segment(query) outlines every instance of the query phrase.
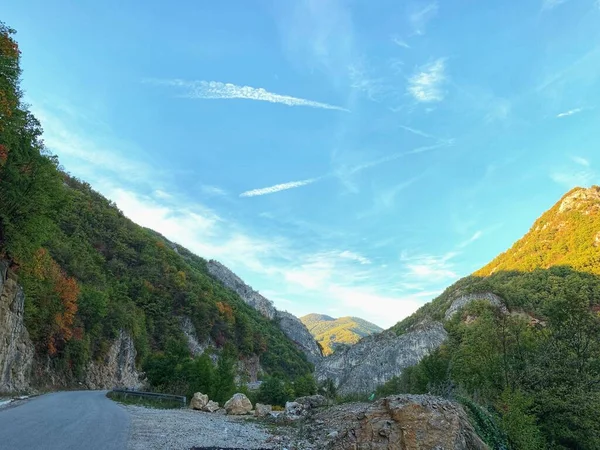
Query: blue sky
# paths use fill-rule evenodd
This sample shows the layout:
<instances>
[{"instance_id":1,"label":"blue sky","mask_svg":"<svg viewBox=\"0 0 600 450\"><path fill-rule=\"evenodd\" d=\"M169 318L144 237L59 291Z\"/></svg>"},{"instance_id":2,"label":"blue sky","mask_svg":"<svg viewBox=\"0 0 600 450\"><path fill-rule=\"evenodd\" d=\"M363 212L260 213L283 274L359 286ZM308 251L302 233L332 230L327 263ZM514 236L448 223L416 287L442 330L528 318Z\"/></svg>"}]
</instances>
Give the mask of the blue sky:
<instances>
[{"instance_id":1,"label":"blue sky","mask_svg":"<svg viewBox=\"0 0 600 450\"><path fill-rule=\"evenodd\" d=\"M112 200L133 220L160 232L206 258L219 259L281 308L300 315L315 311L335 316L358 315L387 328L415 310L457 279L479 268L525 233L534 220L572 186L600 183L600 0L465 1L323 0L117 2L23 0L3 6L1 19L18 30L26 98L45 129L45 142L71 174L83 179Z\"/></svg>"}]
</instances>

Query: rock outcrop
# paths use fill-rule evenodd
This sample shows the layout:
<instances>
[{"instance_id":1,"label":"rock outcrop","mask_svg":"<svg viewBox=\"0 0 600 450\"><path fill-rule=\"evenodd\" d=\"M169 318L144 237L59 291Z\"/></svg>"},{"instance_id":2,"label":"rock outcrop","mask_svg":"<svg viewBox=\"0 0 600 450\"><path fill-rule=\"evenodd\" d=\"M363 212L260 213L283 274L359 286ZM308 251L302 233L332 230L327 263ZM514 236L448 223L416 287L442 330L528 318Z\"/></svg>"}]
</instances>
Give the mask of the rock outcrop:
<instances>
[{"instance_id":1,"label":"rock outcrop","mask_svg":"<svg viewBox=\"0 0 600 450\"><path fill-rule=\"evenodd\" d=\"M294 342L299 349L305 353L309 361L316 364L322 357L321 351L313 337L303 323L296 317L289 313L277 310L271 301L267 299L247 285L236 275L226 267L220 263L214 260L210 260L207 264L207 268L209 272L214 278L218 280L226 287L236 292L242 299L246 303L268 318L277 321L279 326L286 336Z\"/></svg>"},{"instance_id":2,"label":"rock outcrop","mask_svg":"<svg viewBox=\"0 0 600 450\"><path fill-rule=\"evenodd\" d=\"M364 403L340 405L318 414L314 418L316 423L326 424L313 430L314 438L324 444L322 448L329 448L333 450L358 449L365 450L485 450L489 448L476 434L463 408L458 404L445 399L428 395L395 395L368 404Z\"/></svg>"},{"instance_id":3,"label":"rock outcrop","mask_svg":"<svg viewBox=\"0 0 600 450\"><path fill-rule=\"evenodd\" d=\"M90 389L109 389L117 387L140 388L143 386L140 374L136 368L136 356L137 354L132 337L126 332L121 330L119 335L110 348L102 363L92 362L88 365L86 372L85 385Z\"/></svg>"},{"instance_id":4,"label":"rock outcrop","mask_svg":"<svg viewBox=\"0 0 600 450\"><path fill-rule=\"evenodd\" d=\"M24 303L25 299L23 290L17 282L17 277L9 268L9 264L5 261L0 260L0 392L12 392L25 390L29 388L30 376L34 354L34 348L24 324Z\"/></svg>"},{"instance_id":5,"label":"rock outcrop","mask_svg":"<svg viewBox=\"0 0 600 450\"><path fill-rule=\"evenodd\" d=\"M252 410L252 404L245 394L239 393L235 393L232 398L225 403L224 408L227 412L227 414L234 415L242 415L249 414Z\"/></svg>"},{"instance_id":6,"label":"rock outcrop","mask_svg":"<svg viewBox=\"0 0 600 450\"><path fill-rule=\"evenodd\" d=\"M485 293L476 293L463 295L455 299L445 313L445 320L448 320L463 307L474 301L485 301L498 308L504 313L508 315L508 310L504 304L502 298L497 295L490 292Z\"/></svg>"},{"instance_id":7,"label":"rock outcrop","mask_svg":"<svg viewBox=\"0 0 600 450\"><path fill-rule=\"evenodd\" d=\"M447 337L447 333L440 322L432 322L425 324L419 324L408 332L400 336L390 331L364 338L355 345L341 351L337 352L326 358L322 358L316 366L316 377L318 381L332 380L337 388L339 394L360 393L372 393L376 387L401 374L406 367L416 365L422 358L441 345Z\"/></svg>"}]
</instances>

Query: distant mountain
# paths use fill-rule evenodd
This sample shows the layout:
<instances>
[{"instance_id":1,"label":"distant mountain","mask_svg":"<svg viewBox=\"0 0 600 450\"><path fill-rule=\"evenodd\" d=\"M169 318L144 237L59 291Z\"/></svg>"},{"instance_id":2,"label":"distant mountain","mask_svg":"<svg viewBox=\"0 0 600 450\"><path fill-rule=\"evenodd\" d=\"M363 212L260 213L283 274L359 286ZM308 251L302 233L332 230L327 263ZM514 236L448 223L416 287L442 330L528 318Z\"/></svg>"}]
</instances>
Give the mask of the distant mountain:
<instances>
[{"instance_id":1,"label":"distant mountain","mask_svg":"<svg viewBox=\"0 0 600 450\"><path fill-rule=\"evenodd\" d=\"M474 274L478 276L487 276L499 271L519 270L526 273L538 268L546 269L553 266L567 265L576 270L600 275L600 186L593 186L589 188L576 188L567 193L560 201L538 218L529 231L510 248Z\"/></svg>"},{"instance_id":2,"label":"distant mountain","mask_svg":"<svg viewBox=\"0 0 600 450\"><path fill-rule=\"evenodd\" d=\"M327 315L314 313L303 316L300 319L322 347L324 355L328 355L333 352L337 344L345 344L352 345L359 341L362 337L381 332L382 328L361 318L348 316L335 319Z\"/></svg>"}]
</instances>

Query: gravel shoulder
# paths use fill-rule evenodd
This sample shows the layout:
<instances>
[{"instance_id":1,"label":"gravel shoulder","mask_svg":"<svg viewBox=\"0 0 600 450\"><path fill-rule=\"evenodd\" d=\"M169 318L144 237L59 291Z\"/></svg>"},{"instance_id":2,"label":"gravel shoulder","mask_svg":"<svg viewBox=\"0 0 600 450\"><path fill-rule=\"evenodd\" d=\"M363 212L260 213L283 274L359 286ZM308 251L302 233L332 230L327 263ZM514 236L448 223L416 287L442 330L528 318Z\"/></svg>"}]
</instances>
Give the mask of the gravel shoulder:
<instances>
[{"instance_id":1,"label":"gravel shoulder","mask_svg":"<svg viewBox=\"0 0 600 450\"><path fill-rule=\"evenodd\" d=\"M208 413L186 409L154 409L129 405L122 405L130 417L130 426L128 446L128 450L170 449L175 450L212 447L219 448L260 449L281 449L286 448L283 443L286 439L274 434L250 417L230 416Z\"/></svg>"}]
</instances>

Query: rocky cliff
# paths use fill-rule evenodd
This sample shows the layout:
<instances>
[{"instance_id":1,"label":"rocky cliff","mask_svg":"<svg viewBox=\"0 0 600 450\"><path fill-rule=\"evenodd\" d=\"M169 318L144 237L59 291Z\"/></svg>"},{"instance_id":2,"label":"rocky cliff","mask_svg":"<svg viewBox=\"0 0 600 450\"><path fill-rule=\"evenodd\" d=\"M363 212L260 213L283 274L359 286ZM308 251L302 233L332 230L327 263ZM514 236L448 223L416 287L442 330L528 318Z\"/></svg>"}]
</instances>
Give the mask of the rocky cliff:
<instances>
[{"instance_id":1,"label":"rocky cliff","mask_svg":"<svg viewBox=\"0 0 600 450\"><path fill-rule=\"evenodd\" d=\"M132 337L126 332L121 330L102 362L91 362L87 368L85 380L85 385L90 389L111 389L116 387L125 388L141 388L143 385L140 374L136 368L136 357L137 353L135 347Z\"/></svg>"},{"instance_id":2,"label":"rocky cliff","mask_svg":"<svg viewBox=\"0 0 600 450\"><path fill-rule=\"evenodd\" d=\"M315 364L322 358L321 352L316 342L304 324L296 317L289 313L277 310L271 301L267 299L247 285L236 275L226 267L217 261L211 260L207 263L207 267L210 274L228 288L234 291L249 305L258 311L264 316L272 320L276 321L281 329L289 339L293 341L299 349L305 353L309 361Z\"/></svg>"},{"instance_id":3,"label":"rocky cliff","mask_svg":"<svg viewBox=\"0 0 600 450\"><path fill-rule=\"evenodd\" d=\"M384 383L393 377L400 375L405 368L417 364L422 358L441 345L448 336L441 322L416 325L412 330L405 334L398 336L390 331L364 338L356 344L319 361L316 367L316 377L319 382L328 379L333 380L340 394L359 393L369 393L374 391L376 387Z\"/></svg>"},{"instance_id":4,"label":"rocky cliff","mask_svg":"<svg viewBox=\"0 0 600 450\"><path fill-rule=\"evenodd\" d=\"M17 278L13 272L9 270L8 263L0 260L0 392L10 392L26 390L29 386L30 374L33 362L34 348L24 324L24 303L25 299L22 288L17 282Z\"/></svg>"}]
</instances>

